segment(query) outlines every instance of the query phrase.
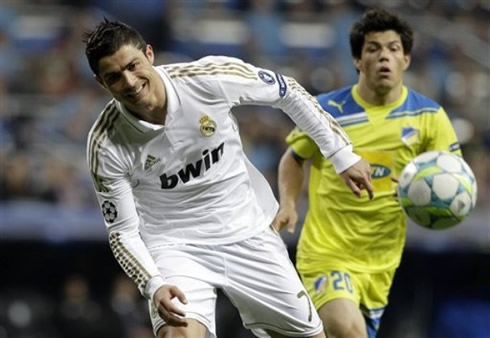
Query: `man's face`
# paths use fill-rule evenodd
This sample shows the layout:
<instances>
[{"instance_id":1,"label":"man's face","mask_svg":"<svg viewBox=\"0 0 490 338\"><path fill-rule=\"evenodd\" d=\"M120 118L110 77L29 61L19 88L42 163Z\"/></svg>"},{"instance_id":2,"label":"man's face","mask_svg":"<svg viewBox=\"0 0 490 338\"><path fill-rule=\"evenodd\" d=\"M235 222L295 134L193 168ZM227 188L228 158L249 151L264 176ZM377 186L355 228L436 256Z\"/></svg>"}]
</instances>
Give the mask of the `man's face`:
<instances>
[{"instance_id":1,"label":"man's face","mask_svg":"<svg viewBox=\"0 0 490 338\"><path fill-rule=\"evenodd\" d=\"M117 52L112 55L104 57L99 60L99 73L96 77L97 81L108 90L109 90L115 99L119 101L128 109L137 112L144 112L158 104L157 84L160 79L158 74L153 67L154 56L152 48L148 45L144 53L139 49L132 45L123 45Z\"/></svg>"},{"instance_id":2,"label":"man's face","mask_svg":"<svg viewBox=\"0 0 490 338\"><path fill-rule=\"evenodd\" d=\"M403 47L400 36L393 30L379 32L371 32L366 35L360 59L354 59L355 67L360 71L360 81L366 81L369 88L377 92L386 92L402 84L403 72L407 69L410 62L410 56L404 54Z\"/></svg>"}]
</instances>

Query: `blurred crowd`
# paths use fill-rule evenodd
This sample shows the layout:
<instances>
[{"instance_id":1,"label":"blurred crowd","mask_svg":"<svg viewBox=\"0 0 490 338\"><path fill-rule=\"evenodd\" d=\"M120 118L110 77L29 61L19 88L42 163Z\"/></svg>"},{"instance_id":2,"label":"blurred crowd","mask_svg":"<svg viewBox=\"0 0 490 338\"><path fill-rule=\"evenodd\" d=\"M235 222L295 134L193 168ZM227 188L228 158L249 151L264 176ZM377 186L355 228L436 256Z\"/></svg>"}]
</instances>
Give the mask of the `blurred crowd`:
<instances>
[{"instance_id":1,"label":"blurred crowd","mask_svg":"<svg viewBox=\"0 0 490 338\"><path fill-rule=\"evenodd\" d=\"M3 290L0 299L0 317L2 324L0 324L0 337L5 338L110 338L154 338L149 319L147 302L142 298L133 282L124 275L116 275L112 283L109 293L102 297L94 293L88 279L80 274L67 275L60 288L61 292L53 297L49 297L44 293L38 292L34 289L26 289L20 288Z\"/></svg>"},{"instance_id":2,"label":"blurred crowd","mask_svg":"<svg viewBox=\"0 0 490 338\"><path fill-rule=\"evenodd\" d=\"M85 60L81 34L104 17L121 19L138 28L157 51L157 63L168 63L193 59L209 54L223 54L241 57L246 61L293 76L313 94L335 89L355 82L357 76L352 63L348 41L350 25L368 6L385 6L397 11L411 23L417 33L411 66L406 76L406 84L442 103L452 119L465 152L465 157L478 177L480 206L489 205L489 170L490 126L488 117L490 102L490 5L488 1L437 0L386 1L362 0L217 0L160 1L102 0L3 0L0 13L0 198L7 221L15 224L19 206L27 204L26 213L21 213L22 221L38 222L38 214L72 211L75 216L81 210L97 208L85 161L85 145L88 129L110 97L96 84ZM275 188L278 159L285 148L284 137L293 125L287 116L277 111L260 107L245 107L236 111L247 153Z\"/></svg>"},{"instance_id":3,"label":"blurred crowd","mask_svg":"<svg viewBox=\"0 0 490 338\"><path fill-rule=\"evenodd\" d=\"M411 23L416 33L411 65L406 75L408 85L441 103L451 118L463 147L465 157L475 173L479 187L478 207L486 216L490 206L490 0L137 0L1 0L0 12L0 238L71 239L89 238L105 240L105 232L85 160L86 138L90 126L110 98L96 83L85 59L81 34L105 17L122 20L139 29L157 52L157 64L186 61L210 54L221 54L239 57L250 63L295 77L313 95L354 83L358 77L352 64L348 38L351 25L367 7L379 6L394 10ZM126 326L125 333L130 338L151 338L145 305L125 277L115 278L110 299L98 303L91 300L90 288L82 276L66 276L62 298L57 305L32 296L31 310L39 306L40 314L56 319L56 325L44 336L24 333L15 337L125 337L119 333L106 333L105 329ZM275 190L277 164L286 146L283 139L294 125L286 115L272 108L256 107L241 107L235 111L246 151L252 161L265 175ZM0 318L9 318L12 328L26 321L25 292L15 293L0 295ZM9 337L4 331L8 326L0 326L0 338Z\"/></svg>"}]
</instances>

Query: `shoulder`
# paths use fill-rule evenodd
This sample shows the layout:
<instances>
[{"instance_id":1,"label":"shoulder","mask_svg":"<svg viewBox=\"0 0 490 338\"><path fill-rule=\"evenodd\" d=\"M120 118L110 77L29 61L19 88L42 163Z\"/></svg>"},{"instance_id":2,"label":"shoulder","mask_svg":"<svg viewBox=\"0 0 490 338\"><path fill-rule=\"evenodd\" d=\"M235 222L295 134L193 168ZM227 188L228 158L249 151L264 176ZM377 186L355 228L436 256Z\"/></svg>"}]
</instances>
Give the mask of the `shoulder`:
<instances>
[{"instance_id":1,"label":"shoulder","mask_svg":"<svg viewBox=\"0 0 490 338\"><path fill-rule=\"evenodd\" d=\"M98 155L105 152L105 150L114 148L116 144L121 143L123 137L120 131L128 123L123 117L117 106L116 102L113 98L106 106L92 126L88 134L87 143L87 148L88 156L92 157L96 154Z\"/></svg>"},{"instance_id":2,"label":"shoulder","mask_svg":"<svg viewBox=\"0 0 490 338\"><path fill-rule=\"evenodd\" d=\"M318 101L321 102L325 102L331 99L334 100L343 100L347 98L352 96L351 93L352 86L348 86L337 90L335 90L317 95Z\"/></svg>"},{"instance_id":3,"label":"shoulder","mask_svg":"<svg viewBox=\"0 0 490 338\"><path fill-rule=\"evenodd\" d=\"M422 119L428 116L438 116L445 113L442 108L438 103L424 95L421 94L413 89L407 88L407 94L406 98L402 104L397 108L391 111L387 117L387 119L395 119L403 117L412 117Z\"/></svg>"},{"instance_id":4,"label":"shoulder","mask_svg":"<svg viewBox=\"0 0 490 338\"><path fill-rule=\"evenodd\" d=\"M191 62L171 64L160 66L168 73L171 78L185 78L189 79L194 78L201 78L207 75L223 75L230 74L233 72L245 74L251 73L253 76L253 66L244 62L243 60L233 57L211 55L213 56L207 56Z\"/></svg>"},{"instance_id":5,"label":"shoulder","mask_svg":"<svg viewBox=\"0 0 490 338\"><path fill-rule=\"evenodd\" d=\"M325 110L329 113L335 118L339 117L358 113L364 110L363 108L357 104L352 95L352 86L348 86L343 88L329 92L318 95L317 99L321 106Z\"/></svg>"},{"instance_id":6,"label":"shoulder","mask_svg":"<svg viewBox=\"0 0 490 338\"><path fill-rule=\"evenodd\" d=\"M441 108L440 104L428 97L410 88L406 88L408 89L408 94L405 103L407 105L414 109L429 108L437 109Z\"/></svg>"},{"instance_id":7,"label":"shoulder","mask_svg":"<svg viewBox=\"0 0 490 338\"><path fill-rule=\"evenodd\" d=\"M88 138L89 140L93 138L108 132L108 131L113 129L116 121L119 117L120 114L114 99L107 104L98 117L92 126L88 134Z\"/></svg>"}]
</instances>

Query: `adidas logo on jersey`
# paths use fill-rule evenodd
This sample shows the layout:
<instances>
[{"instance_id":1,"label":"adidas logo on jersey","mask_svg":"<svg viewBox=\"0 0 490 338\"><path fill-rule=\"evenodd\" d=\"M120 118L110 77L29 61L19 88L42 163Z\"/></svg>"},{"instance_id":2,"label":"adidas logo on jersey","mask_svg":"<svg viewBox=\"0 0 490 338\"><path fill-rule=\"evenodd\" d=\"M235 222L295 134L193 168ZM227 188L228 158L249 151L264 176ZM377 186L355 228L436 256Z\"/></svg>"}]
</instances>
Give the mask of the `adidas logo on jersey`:
<instances>
[{"instance_id":1,"label":"adidas logo on jersey","mask_svg":"<svg viewBox=\"0 0 490 338\"><path fill-rule=\"evenodd\" d=\"M202 173L210 169L212 165L218 162L221 158L223 154L224 150L224 142L217 147L211 150L205 149L202 153L202 158L194 163L187 164L175 174L168 175L167 172L160 176L161 186L162 189L172 189L176 187L180 179L183 183L187 183L190 179L199 177Z\"/></svg>"},{"instance_id":2,"label":"adidas logo on jersey","mask_svg":"<svg viewBox=\"0 0 490 338\"><path fill-rule=\"evenodd\" d=\"M154 156L150 155L148 155L145 162L144 166L144 170L147 170L152 167L152 166L160 161L160 159Z\"/></svg>"}]
</instances>

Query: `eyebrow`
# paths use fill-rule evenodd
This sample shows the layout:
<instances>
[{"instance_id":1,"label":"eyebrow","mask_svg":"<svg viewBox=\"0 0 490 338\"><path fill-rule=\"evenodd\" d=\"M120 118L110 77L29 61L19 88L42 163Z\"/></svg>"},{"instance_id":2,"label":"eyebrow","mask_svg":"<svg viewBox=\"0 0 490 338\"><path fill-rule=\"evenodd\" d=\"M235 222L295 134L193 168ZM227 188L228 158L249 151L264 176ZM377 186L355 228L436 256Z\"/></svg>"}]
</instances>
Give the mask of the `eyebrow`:
<instances>
[{"instance_id":1,"label":"eyebrow","mask_svg":"<svg viewBox=\"0 0 490 338\"><path fill-rule=\"evenodd\" d=\"M369 44L374 44L381 45L382 43L378 41L372 40L368 40L364 43ZM399 40L391 40L390 42L389 40L387 44L390 45L397 43L403 43Z\"/></svg>"},{"instance_id":2,"label":"eyebrow","mask_svg":"<svg viewBox=\"0 0 490 338\"><path fill-rule=\"evenodd\" d=\"M110 71L110 72L103 74L101 77L105 79L109 76L116 75L122 73L119 71ZM135 57L129 61L123 68L124 71L126 69L139 58Z\"/></svg>"}]
</instances>

